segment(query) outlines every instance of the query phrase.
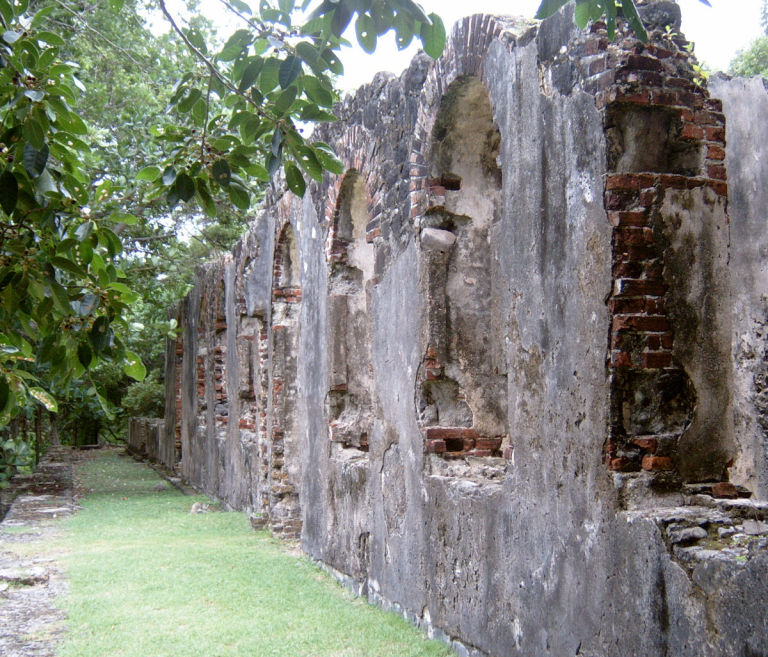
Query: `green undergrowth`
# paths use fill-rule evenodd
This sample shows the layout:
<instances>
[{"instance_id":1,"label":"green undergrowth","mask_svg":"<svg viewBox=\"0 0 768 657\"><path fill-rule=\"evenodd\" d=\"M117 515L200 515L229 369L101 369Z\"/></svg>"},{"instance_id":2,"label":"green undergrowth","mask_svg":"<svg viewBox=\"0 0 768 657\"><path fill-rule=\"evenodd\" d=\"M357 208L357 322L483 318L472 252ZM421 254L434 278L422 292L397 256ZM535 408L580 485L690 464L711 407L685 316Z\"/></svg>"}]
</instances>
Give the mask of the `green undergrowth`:
<instances>
[{"instance_id":1,"label":"green undergrowth","mask_svg":"<svg viewBox=\"0 0 768 657\"><path fill-rule=\"evenodd\" d=\"M447 656L452 654L445 645L429 640L395 614L383 612L350 595L304 557L298 557L265 532L253 533L243 513L189 513L193 502L209 500L185 496L172 487L156 490L161 479L151 470L112 450L77 466L79 482L88 492L81 502L82 510L68 520L63 540L70 592L65 601L68 630L60 657L352 657Z\"/></svg>"}]
</instances>

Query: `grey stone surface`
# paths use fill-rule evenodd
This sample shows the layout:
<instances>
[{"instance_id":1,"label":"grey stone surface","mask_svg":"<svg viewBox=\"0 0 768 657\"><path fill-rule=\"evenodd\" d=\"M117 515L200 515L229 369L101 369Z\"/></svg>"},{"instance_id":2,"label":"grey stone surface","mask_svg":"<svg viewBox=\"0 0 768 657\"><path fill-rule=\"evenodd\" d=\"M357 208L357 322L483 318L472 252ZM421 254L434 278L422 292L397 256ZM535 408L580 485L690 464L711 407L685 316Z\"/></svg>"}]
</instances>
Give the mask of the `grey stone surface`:
<instances>
[{"instance_id":1,"label":"grey stone surface","mask_svg":"<svg viewBox=\"0 0 768 657\"><path fill-rule=\"evenodd\" d=\"M768 189L764 183L768 174L768 158L765 154L768 137L768 95L762 78L736 79L714 76L710 86L714 95L722 99L728 122L726 161L729 176L730 264L734 284L731 304L732 328L732 349L735 366L733 404L735 437L740 447L732 471L732 480L749 487L762 500L768 499L768 358L765 335L768 328L768 242L766 238L765 209L768 205Z\"/></svg>"}]
</instances>

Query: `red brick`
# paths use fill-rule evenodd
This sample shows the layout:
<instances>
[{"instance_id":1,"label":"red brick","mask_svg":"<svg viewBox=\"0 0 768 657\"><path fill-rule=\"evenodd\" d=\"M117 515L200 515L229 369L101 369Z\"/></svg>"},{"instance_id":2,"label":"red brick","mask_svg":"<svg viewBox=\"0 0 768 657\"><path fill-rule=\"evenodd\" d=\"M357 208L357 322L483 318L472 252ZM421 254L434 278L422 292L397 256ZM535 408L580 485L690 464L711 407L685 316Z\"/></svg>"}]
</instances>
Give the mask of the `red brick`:
<instances>
[{"instance_id":1,"label":"red brick","mask_svg":"<svg viewBox=\"0 0 768 657\"><path fill-rule=\"evenodd\" d=\"M658 447L658 443L657 439L653 438L635 438L630 442L634 445L642 449L647 452L654 453Z\"/></svg>"},{"instance_id":2,"label":"red brick","mask_svg":"<svg viewBox=\"0 0 768 657\"><path fill-rule=\"evenodd\" d=\"M720 161L725 160L726 156L726 152L721 146L717 145L708 145L707 150L707 158L711 160L715 160Z\"/></svg>"},{"instance_id":3,"label":"red brick","mask_svg":"<svg viewBox=\"0 0 768 657\"><path fill-rule=\"evenodd\" d=\"M651 100L650 92L646 90L638 91L630 91L618 90L616 91L611 91L609 97L612 102L616 102L636 104L645 105L650 104Z\"/></svg>"},{"instance_id":4,"label":"red brick","mask_svg":"<svg viewBox=\"0 0 768 657\"><path fill-rule=\"evenodd\" d=\"M689 123L685 123L681 132L681 138L684 139L700 140L704 138L705 132L703 128L699 126Z\"/></svg>"},{"instance_id":5,"label":"red brick","mask_svg":"<svg viewBox=\"0 0 768 657\"><path fill-rule=\"evenodd\" d=\"M477 434L475 430L471 428L457 427L426 427L426 439L441 439L445 440L458 439L473 439L477 437Z\"/></svg>"},{"instance_id":6,"label":"red brick","mask_svg":"<svg viewBox=\"0 0 768 657\"><path fill-rule=\"evenodd\" d=\"M716 193L721 196L728 196L728 186L726 182L722 181L711 181L706 184L710 188Z\"/></svg>"},{"instance_id":7,"label":"red brick","mask_svg":"<svg viewBox=\"0 0 768 657\"><path fill-rule=\"evenodd\" d=\"M613 211L608 213L610 223L614 226L646 226L648 222L647 213L643 211Z\"/></svg>"},{"instance_id":8,"label":"red brick","mask_svg":"<svg viewBox=\"0 0 768 657\"><path fill-rule=\"evenodd\" d=\"M477 448L468 452L468 456L483 457L488 457L492 456L492 449L483 449Z\"/></svg>"},{"instance_id":9,"label":"red brick","mask_svg":"<svg viewBox=\"0 0 768 657\"><path fill-rule=\"evenodd\" d=\"M698 110L695 114L695 119L697 124L705 126L725 126L725 117L722 113L703 110Z\"/></svg>"},{"instance_id":10,"label":"red brick","mask_svg":"<svg viewBox=\"0 0 768 657\"><path fill-rule=\"evenodd\" d=\"M684 78L678 77L670 77L665 80L666 86L676 88L681 88L687 90L692 90L696 87L692 82Z\"/></svg>"},{"instance_id":11,"label":"red brick","mask_svg":"<svg viewBox=\"0 0 768 657\"><path fill-rule=\"evenodd\" d=\"M616 471L625 471L631 467L631 461L624 457L617 457L615 458L607 457L607 464L610 469Z\"/></svg>"},{"instance_id":12,"label":"red brick","mask_svg":"<svg viewBox=\"0 0 768 657\"><path fill-rule=\"evenodd\" d=\"M653 234L651 229L642 227L619 227L614 230L615 241L616 245L635 246L643 246L653 244Z\"/></svg>"},{"instance_id":13,"label":"red brick","mask_svg":"<svg viewBox=\"0 0 768 657\"><path fill-rule=\"evenodd\" d=\"M643 457L642 464L642 469L649 471L659 471L663 470L666 471L674 469L674 463L670 457L655 456L651 455L647 455Z\"/></svg>"},{"instance_id":14,"label":"red brick","mask_svg":"<svg viewBox=\"0 0 768 657\"><path fill-rule=\"evenodd\" d=\"M666 286L662 283L654 281L624 279L617 282L619 288L616 296L663 296L666 291ZM662 331L667 329L658 329Z\"/></svg>"},{"instance_id":15,"label":"red brick","mask_svg":"<svg viewBox=\"0 0 768 657\"><path fill-rule=\"evenodd\" d=\"M738 490L731 482L718 482L712 486L712 493L713 497L718 498L733 499L738 497Z\"/></svg>"},{"instance_id":16,"label":"red brick","mask_svg":"<svg viewBox=\"0 0 768 657\"><path fill-rule=\"evenodd\" d=\"M626 67L636 70L659 71L663 69L661 62L656 58L643 55L630 55L626 61Z\"/></svg>"},{"instance_id":17,"label":"red brick","mask_svg":"<svg viewBox=\"0 0 768 657\"><path fill-rule=\"evenodd\" d=\"M708 177L710 178L719 180L723 180L723 181L727 179L727 171L725 167L720 165L710 165L707 167Z\"/></svg>"},{"instance_id":18,"label":"red brick","mask_svg":"<svg viewBox=\"0 0 768 657\"><path fill-rule=\"evenodd\" d=\"M612 365L618 368L633 367L633 365L630 354L626 352L620 351L614 351L612 354Z\"/></svg>"},{"instance_id":19,"label":"red brick","mask_svg":"<svg viewBox=\"0 0 768 657\"><path fill-rule=\"evenodd\" d=\"M425 443L425 451L429 453L439 453L437 454L445 453L446 449L445 441L436 439L434 440L427 440Z\"/></svg>"},{"instance_id":20,"label":"red brick","mask_svg":"<svg viewBox=\"0 0 768 657\"><path fill-rule=\"evenodd\" d=\"M613 332L629 329L636 331L651 332L663 332L669 330L669 324L668 319L664 316L626 315L617 315L613 317L612 328Z\"/></svg>"},{"instance_id":21,"label":"red brick","mask_svg":"<svg viewBox=\"0 0 768 657\"><path fill-rule=\"evenodd\" d=\"M501 447L502 439L500 438L480 438L475 441L475 449L482 449L497 450Z\"/></svg>"},{"instance_id":22,"label":"red brick","mask_svg":"<svg viewBox=\"0 0 768 657\"><path fill-rule=\"evenodd\" d=\"M606 179L606 190L622 189L623 190L639 190L654 184L654 176L650 174L616 174L612 175L608 175Z\"/></svg>"},{"instance_id":23,"label":"red brick","mask_svg":"<svg viewBox=\"0 0 768 657\"><path fill-rule=\"evenodd\" d=\"M681 102L681 96L687 92L679 92L672 90L657 90L659 89L653 91L651 98L653 103L657 105L673 106L684 105L685 103Z\"/></svg>"},{"instance_id":24,"label":"red brick","mask_svg":"<svg viewBox=\"0 0 768 657\"><path fill-rule=\"evenodd\" d=\"M643 369L661 369L670 367L672 364L672 355L668 352L646 352L641 355L641 365Z\"/></svg>"},{"instance_id":25,"label":"red brick","mask_svg":"<svg viewBox=\"0 0 768 657\"><path fill-rule=\"evenodd\" d=\"M709 109L716 112L723 112L722 100L714 98L710 98L705 101L705 106Z\"/></svg>"},{"instance_id":26,"label":"red brick","mask_svg":"<svg viewBox=\"0 0 768 657\"><path fill-rule=\"evenodd\" d=\"M612 314L619 314L640 313L645 310L645 300L642 298L621 298L617 299L611 299L609 303L609 309Z\"/></svg>"},{"instance_id":27,"label":"red brick","mask_svg":"<svg viewBox=\"0 0 768 657\"><path fill-rule=\"evenodd\" d=\"M588 69L587 76L592 76L604 72L606 69L606 62L604 56L593 61L589 64Z\"/></svg>"},{"instance_id":28,"label":"red brick","mask_svg":"<svg viewBox=\"0 0 768 657\"><path fill-rule=\"evenodd\" d=\"M707 140L711 141L724 142L725 140L725 130L721 127L716 127L708 126L704 128L706 137Z\"/></svg>"}]
</instances>

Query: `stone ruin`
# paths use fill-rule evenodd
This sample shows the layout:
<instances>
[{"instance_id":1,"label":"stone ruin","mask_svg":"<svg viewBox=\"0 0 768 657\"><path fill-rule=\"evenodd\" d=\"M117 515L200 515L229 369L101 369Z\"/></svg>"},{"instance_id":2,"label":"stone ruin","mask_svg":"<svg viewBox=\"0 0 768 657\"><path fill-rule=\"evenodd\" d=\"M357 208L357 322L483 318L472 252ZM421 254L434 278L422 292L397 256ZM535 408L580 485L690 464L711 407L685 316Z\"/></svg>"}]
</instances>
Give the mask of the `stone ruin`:
<instances>
[{"instance_id":1,"label":"stone ruin","mask_svg":"<svg viewBox=\"0 0 768 657\"><path fill-rule=\"evenodd\" d=\"M187 481L282 536L300 538L303 550L373 602L398 611L466 656L768 656L768 270L768 153L768 93L759 79L698 79L687 43L677 30L657 30L645 46L625 30L611 43L601 23L581 34L568 10L540 24L478 15L459 23L441 60L418 56L400 77L380 75L337 108L340 120L319 132L347 165L347 173L310 186L303 200L274 185L254 226L230 254L199 272L195 288L173 313L183 330L167 349L165 424L142 429L158 460L178 470Z\"/></svg>"}]
</instances>

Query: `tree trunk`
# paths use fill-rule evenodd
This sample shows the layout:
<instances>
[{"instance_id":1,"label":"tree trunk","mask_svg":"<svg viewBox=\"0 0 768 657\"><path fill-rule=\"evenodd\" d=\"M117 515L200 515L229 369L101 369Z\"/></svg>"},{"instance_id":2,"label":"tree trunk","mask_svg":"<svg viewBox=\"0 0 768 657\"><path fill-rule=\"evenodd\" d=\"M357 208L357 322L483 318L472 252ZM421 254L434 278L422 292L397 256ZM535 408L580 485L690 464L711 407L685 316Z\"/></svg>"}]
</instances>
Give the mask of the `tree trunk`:
<instances>
[{"instance_id":1,"label":"tree trunk","mask_svg":"<svg viewBox=\"0 0 768 657\"><path fill-rule=\"evenodd\" d=\"M58 428L57 417L56 413L49 412L49 420L50 428L51 444L56 446L60 445L60 440Z\"/></svg>"},{"instance_id":2,"label":"tree trunk","mask_svg":"<svg viewBox=\"0 0 768 657\"><path fill-rule=\"evenodd\" d=\"M38 405L36 409L35 418L35 465L37 466L40 460L42 448L42 408Z\"/></svg>"}]
</instances>

